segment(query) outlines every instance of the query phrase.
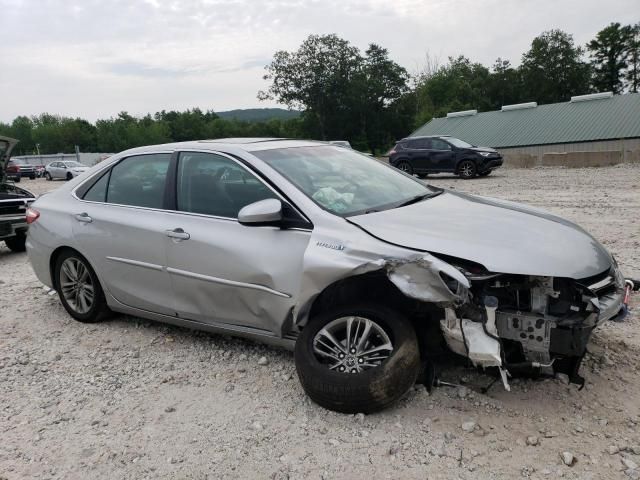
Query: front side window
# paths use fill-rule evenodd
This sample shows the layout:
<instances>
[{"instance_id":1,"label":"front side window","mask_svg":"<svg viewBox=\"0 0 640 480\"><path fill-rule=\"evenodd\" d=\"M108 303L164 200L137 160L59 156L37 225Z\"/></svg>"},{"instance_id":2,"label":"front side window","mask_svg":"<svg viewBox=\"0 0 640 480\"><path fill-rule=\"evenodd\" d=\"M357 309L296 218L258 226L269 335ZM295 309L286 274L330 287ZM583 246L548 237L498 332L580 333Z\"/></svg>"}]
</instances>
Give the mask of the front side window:
<instances>
[{"instance_id":1,"label":"front side window","mask_svg":"<svg viewBox=\"0 0 640 480\"><path fill-rule=\"evenodd\" d=\"M179 155L178 165L177 188L177 208L181 211L230 218L237 218L238 212L245 206L260 200L277 197L265 184L249 171L234 161L226 157L212 153L184 152Z\"/></svg>"},{"instance_id":2,"label":"front side window","mask_svg":"<svg viewBox=\"0 0 640 480\"><path fill-rule=\"evenodd\" d=\"M63 164L69 168L71 168L83 167L86 166L76 161L68 161L64 162L65 163Z\"/></svg>"},{"instance_id":3,"label":"front side window","mask_svg":"<svg viewBox=\"0 0 640 480\"><path fill-rule=\"evenodd\" d=\"M474 145L469 144L469 143L454 137L448 137L449 142L457 147L462 148L470 148Z\"/></svg>"},{"instance_id":4,"label":"front side window","mask_svg":"<svg viewBox=\"0 0 640 480\"><path fill-rule=\"evenodd\" d=\"M451 145L442 139L435 138L431 140L432 145L432 149L437 150L451 150Z\"/></svg>"},{"instance_id":5,"label":"front side window","mask_svg":"<svg viewBox=\"0 0 640 480\"><path fill-rule=\"evenodd\" d=\"M437 191L376 160L351 150L329 146L310 146L256 151L251 153L272 167L323 208L333 213L344 216L396 207L417 196L426 195Z\"/></svg>"},{"instance_id":6,"label":"front side window","mask_svg":"<svg viewBox=\"0 0 640 480\"><path fill-rule=\"evenodd\" d=\"M112 167L107 189L106 202L110 203L162 209L163 203L166 179L171 153L162 154L139 155L126 158L113 167Z\"/></svg>"}]
</instances>

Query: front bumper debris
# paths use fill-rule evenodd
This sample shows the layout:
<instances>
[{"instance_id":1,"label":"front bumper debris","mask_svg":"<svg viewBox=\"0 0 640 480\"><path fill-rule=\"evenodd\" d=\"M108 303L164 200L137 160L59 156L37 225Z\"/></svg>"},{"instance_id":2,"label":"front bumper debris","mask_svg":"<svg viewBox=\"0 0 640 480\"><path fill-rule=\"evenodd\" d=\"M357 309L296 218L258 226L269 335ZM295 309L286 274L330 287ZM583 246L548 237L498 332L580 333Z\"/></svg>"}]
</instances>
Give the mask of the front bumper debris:
<instances>
[{"instance_id":1,"label":"front bumper debris","mask_svg":"<svg viewBox=\"0 0 640 480\"><path fill-rule=\"evenodd\" d=\"M440 325L446 342L452 351L468 358L476 367L498 367L505 385L508 390L507 374L516 372L552 375L559 373L567 374L571 382L581 384L585 381L579 376L578 371L592 332L602 322L614 318L622 312L625 293L624 279L617 268L580 281L547 277L494 277L490 280L472 285L471 293L476 303L457 308L447 307ZM485 306L478 305L481 298ZM495 303L497 308L488 306Z\"/></svg>"}]
</instances>

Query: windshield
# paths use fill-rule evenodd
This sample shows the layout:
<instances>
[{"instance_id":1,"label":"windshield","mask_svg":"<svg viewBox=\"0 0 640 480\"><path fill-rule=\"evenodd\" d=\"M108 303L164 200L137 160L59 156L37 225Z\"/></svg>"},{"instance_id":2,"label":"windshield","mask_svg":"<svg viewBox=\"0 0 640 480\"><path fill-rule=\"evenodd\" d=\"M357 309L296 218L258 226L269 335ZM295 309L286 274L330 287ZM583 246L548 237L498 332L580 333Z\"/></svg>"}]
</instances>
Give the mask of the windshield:
<instances>
[{"instance_id":1,"label":"windshield","mask_svg":"<svg viewBox=\"0 0 640 480\"><path fill-rule=\"evenodd\" d=\"M469 148L474 146L462 140L452 137L445 137L446 140L450 143L457 147L462 148Z\"/></svg>"},{"instance_id":2,"label":"windshield","mask_svg":"<svg viewBox=\"0 0 640 480\"><path fill-rule=\"evenodd\" d=\"M346 216L396 207L415 197L437 192L420 182L374 159L345 148L329 146L311 146L268 150L251 152L271 166L322 207L331 212L342 216Z\"/></svg>"},{"instance_id":3,"label":"windshield","mask_svg":"<svg viewBox=\"0 0 640 480\"><path fill-rule=\"evenodd\" d=\"M65 161L64 164L68 167L73 167L71 168L78 167L84 167L84 165L78 162L72 161Z\"/></svg>"}]
</instances>

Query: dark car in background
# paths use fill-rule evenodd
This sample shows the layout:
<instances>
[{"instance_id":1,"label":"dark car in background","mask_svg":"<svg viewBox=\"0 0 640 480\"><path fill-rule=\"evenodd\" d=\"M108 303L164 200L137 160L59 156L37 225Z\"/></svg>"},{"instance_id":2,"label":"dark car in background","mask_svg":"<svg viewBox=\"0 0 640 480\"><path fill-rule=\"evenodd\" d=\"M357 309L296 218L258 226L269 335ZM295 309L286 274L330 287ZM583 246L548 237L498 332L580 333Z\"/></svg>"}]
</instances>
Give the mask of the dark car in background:
<instances>
[{"instance_id":1,"label":"dark car in background","mask_svg":"<svg viewBox=\"0 0 640 480\"><path fill-rule=\"evenodd\" d=\"M426 175L432 173L451 172L465 179L473 178L477 175L486 176L503 164L503 157L493 148L474 146L462 140L448 136L420 136L418 137L408 137L397 142L395 146L389 153L389 161L391 165L409 174Z\"/></svg>"},{"instance_id":2,"label":"dark car in background","mask_svg":"<svg viewBox=\"0 0 640 480\"><path fill-rule=\"evenodd\" d=\"M26 211L30 204L35 201L35 196L29 192L16 186L9 181L11 175L7 172L11 167L13 171L19 167L10 160L11 149L19 142L14 139L0 136L0 240L4 242L9 249L17 252L25 250L26 231L28 227ZM16 177L20 178L19 171Z\"/></svg>"},{"instance_id":3,"label":"dark car in background","mask_svg":"<svg viewBox=\"0 0 640 480\"><path fill-rule=\"evenodd\" d=\"M18 159L14 158L9 161L6 166L6 172L7 176L17 182L19 182L23 177L27 177L33 180L36 178L36 168L25 160L23 159Z\"/></svg>"}]
</instances>

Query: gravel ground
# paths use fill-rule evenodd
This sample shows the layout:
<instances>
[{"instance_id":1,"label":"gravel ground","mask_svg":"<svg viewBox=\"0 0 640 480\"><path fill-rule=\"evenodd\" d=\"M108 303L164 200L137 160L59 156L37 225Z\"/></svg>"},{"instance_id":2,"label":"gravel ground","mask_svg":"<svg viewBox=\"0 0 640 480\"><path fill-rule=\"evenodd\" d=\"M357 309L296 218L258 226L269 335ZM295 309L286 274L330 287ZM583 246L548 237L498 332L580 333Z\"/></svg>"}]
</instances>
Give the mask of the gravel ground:
<instances>
[{"instance_id":1,"label":"gravel ground","mask_svg":"<svg viewBox=\"0 0 640 480\"><path fill-rule=\"evenodd\" d=\"M479 391L490 379L471 369L453 366L441 370L442 379L466 384L461 388L439 388L430 393L418 386L394 407L376 415L344 415L326 411L307 400L298 382L291 353L241 340L176 328L122 315L102 324L84 325L70 319L55 296L48 295L33 275L25 254L12 254L2 245L0 255L0 479L47 478L168 478L191 479L220 478L501 478L640 478L640 337L638 333L640 294L631 300L634 313L623 323L607 322L593 337L581 373L588 379L583 391L554 379L513 381L511 394L496 385L485 395ZM490 177L468 181L439 175L428 181L436 185L527 203L553 211L581 224L613 252L627 275L640 277L640 164L594 169L564 169L500 170ZM59 182L27 181L20 184L38 193L57 187Z\"/></svg>"}]
</instances>

